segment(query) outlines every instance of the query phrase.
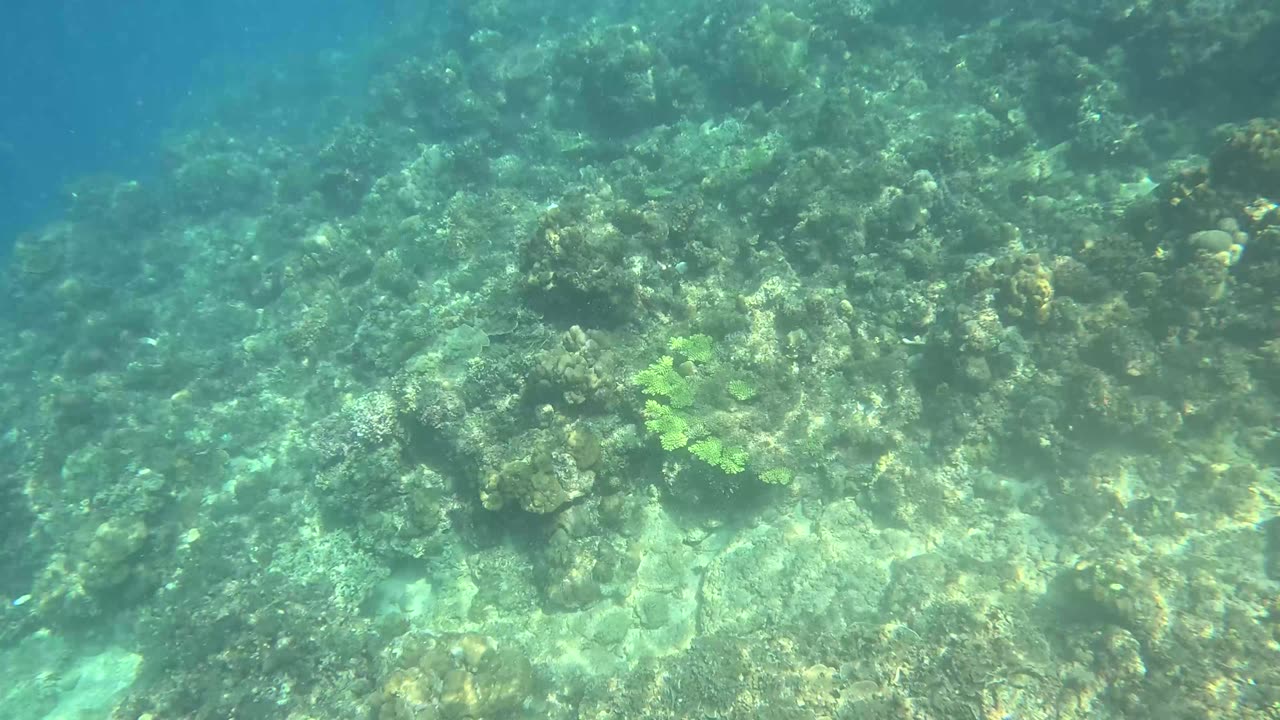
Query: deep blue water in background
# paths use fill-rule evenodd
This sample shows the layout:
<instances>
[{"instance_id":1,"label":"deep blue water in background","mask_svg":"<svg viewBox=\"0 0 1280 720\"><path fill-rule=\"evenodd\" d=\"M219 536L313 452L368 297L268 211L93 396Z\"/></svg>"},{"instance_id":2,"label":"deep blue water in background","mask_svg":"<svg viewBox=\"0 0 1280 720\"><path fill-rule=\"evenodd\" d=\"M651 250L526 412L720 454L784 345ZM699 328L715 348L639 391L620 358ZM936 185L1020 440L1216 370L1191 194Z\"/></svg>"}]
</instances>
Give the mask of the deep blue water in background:
<instances>
[{"instance_id":1,"label":"deep blue water in background","mask_svg":"<svg viewBox=\"0 0 1280 720\"><path fill-rule=\"evenodd\" d=\"M132 178L144 177L156 167L158 141L193 95L216 86L225 69L258 62L265 65L328 51L349 51L388 25L388 4L369 0L191 0L105 2L101 0L8 0L0 14L0 257L6 256L15 234L56 216L62 205L62 187L68 181L87 174L104 173Z\"/></svg>"}]
</instances>

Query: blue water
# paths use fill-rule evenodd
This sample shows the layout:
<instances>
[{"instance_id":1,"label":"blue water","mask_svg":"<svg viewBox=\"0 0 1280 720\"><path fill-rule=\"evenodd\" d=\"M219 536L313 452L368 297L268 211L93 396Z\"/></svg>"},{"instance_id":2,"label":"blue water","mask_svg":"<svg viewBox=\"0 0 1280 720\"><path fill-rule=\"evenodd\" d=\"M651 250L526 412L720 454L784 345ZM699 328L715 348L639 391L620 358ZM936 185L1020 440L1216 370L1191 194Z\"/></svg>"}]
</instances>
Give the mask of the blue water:
<instances>
[{"instance_id":1,"label":"blue water","mask_svg":"<svg viewBox=\"0 0 1280 720\"><path fill-rule=\"evenodd\" d=\"M10 0L0 18L0 135L0 256L6 255L16 233L58 215L65 182L83 175L108 172L121 177L144 177L157 167L160 136L182 120L182 111L189 99L247 62L267 65L317 54L353 51L368 36L387 27L389 3L336 0L210 0L186 2L119 3L90 0Z\"/></svg>"}]
</instances>

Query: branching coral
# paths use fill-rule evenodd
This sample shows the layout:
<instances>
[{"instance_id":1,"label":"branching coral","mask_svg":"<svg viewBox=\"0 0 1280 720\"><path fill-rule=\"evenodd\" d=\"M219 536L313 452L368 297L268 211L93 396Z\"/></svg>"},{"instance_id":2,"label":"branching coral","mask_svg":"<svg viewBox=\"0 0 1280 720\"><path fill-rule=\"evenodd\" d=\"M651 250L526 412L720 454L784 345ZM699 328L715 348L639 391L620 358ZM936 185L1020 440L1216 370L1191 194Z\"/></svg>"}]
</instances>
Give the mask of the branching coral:
<instances>
[{"instance_id":1,"label":"branching coral","mask_svg":"<svg viewBox=\"0 0 1280 720\"><path fill-rule=\"evenodd\" d=\"M684 447L688 444L690 437L690 427L688 421L673 409L654 400L648 400L645 407L646 427L650 432L658 435L663 449L669 451Z\"/></svg>"},{"instance_id":2,"label":"branching coral","mask_svg":"<svg viewBox=\"0 0 1280 720\"><path fill-rule=\"evenodd\" d=\"M728 474L736 474L745 470L748 457L747 451L739 447L725 447L719 439L713 438L706 438L690 446L691 453L708 464L719 468Z\"/></svg>"},{"instance_id":3,"label":"branching coral","mask_svg":"<svg viewBox=\"0 0 1280 720\"><path fill-rule=\"evenodd\" d=\"M664 450L671 451L687 447L690 453L704 463L729 475L745 472L750 454L743 447L729 444L715 434L716 423L710 421L705 407L694 408L697 394L716 385L703 380L701 370L714 367L716 359L712 340L708 335L696 334L691 336L672 338L669 343L670 350L684 357L686 361L677 367L674 356L666 355L635 375L633 381L648 397L644 410L645 424L649 432L657 436ZM741 403L756 396L755 388L745 381L735 379L721 385L725 394ZM664 403L657 398L666 398Z\"/></svg>"},{"instance_id":4,"label":"branching coral","mask_svg":"<svg viewBox=\"0 0 1280 720\"><path fill-rule=\"evenodd\" d=\"M674 359L670 356L663 356L659 360L637 374L634 379L634 383L640 386L645 395L665 397L672 407L679 408L687 407L693 403L693 392L691 383L674 368Z\"/></svg>"}]
</instances>

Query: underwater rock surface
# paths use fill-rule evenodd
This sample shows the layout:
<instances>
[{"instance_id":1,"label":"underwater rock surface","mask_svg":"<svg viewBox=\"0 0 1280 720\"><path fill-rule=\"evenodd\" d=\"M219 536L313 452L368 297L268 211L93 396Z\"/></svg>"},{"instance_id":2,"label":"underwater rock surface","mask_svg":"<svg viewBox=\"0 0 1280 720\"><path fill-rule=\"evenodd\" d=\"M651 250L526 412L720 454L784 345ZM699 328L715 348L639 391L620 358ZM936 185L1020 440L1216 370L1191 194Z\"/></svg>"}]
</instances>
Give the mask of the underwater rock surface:
<instances>
[{"instance_id":1,"label":"underwater rock surface","mask_svg":"<svg viewBox=\"0 0 1280 720\"><path fill-rule=\"evenodd\" d=\"M234 124L269 110L228 89L225 113L170 139L164 183L86 179L64 218L22 236L3 275L0 463L0 706L8 718L62 718L83 689L98 717L223 719L790 718L1259 719L1280 713L1280 481L1280 85L1274 45L1280 14L1268 1L943 3L926 0L611 2L555 8L523 0L447 3L455 33L436 33L429 13L378 40L376 77L323 138L289 138ZM57 659L24 669L13 658L40 643L57 642Z\"/></svg>"}]
</instances>

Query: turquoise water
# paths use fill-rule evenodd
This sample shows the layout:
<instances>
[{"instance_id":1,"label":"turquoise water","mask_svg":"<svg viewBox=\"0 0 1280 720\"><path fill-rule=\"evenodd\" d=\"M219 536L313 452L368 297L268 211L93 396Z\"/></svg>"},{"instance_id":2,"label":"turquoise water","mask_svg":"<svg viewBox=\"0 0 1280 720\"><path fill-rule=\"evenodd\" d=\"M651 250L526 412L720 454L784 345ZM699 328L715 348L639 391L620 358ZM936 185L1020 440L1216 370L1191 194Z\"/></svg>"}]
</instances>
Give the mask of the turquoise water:
<instances>
[{"instance_id":1,"label":"turquoise water","mask_svg":"<svg viewBox=\"0 0 1280 720\"><path fill-rule=\"evenodd\" d=\"M162 163L81 165L50 153L47 176L80 175L46 223L25 222L2 274L0 429L0 717L23 720L668 718L911 719L1275 718L1280 711L1280 523L1276 523L1280 360L1280 13L1265 1L1033 3L828 0L563 4L499 1L385 6L326 41L324 18L279 30L285 54L234 43L219 67L129 144Z\"/></svg>"},{"instance_id":2,"label":"turquoise water","mask_svg":"<svg viewBox=\"0 0 1280 720\"><path fill-rule=\"evenodd\" d=\"M166 167L165 141L191 127L212 121L209 106L239 96L242 107L250 94L259 101L252 119L224 111L216 120L245 133L251 126L303 140L321 92L341 94L362 92L368 76L360 61L362 54L395 23L398 14L391 3L344 3L337 0L261 3L249 1L126 4L65 1L10 0L0 27L0 134L0 254L6 255L17 232L58 217L78 181L95 174L156 181ZM342 56L345 66L316 74L310 64ZM268 113L260 102L270 96L275 107Z\"/></svg>"}]
</instances>

